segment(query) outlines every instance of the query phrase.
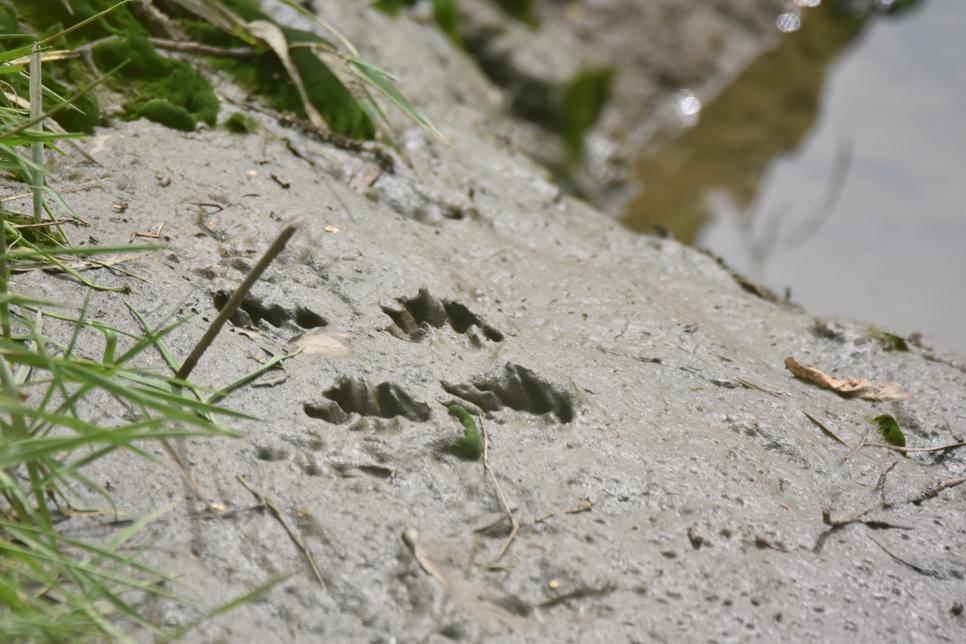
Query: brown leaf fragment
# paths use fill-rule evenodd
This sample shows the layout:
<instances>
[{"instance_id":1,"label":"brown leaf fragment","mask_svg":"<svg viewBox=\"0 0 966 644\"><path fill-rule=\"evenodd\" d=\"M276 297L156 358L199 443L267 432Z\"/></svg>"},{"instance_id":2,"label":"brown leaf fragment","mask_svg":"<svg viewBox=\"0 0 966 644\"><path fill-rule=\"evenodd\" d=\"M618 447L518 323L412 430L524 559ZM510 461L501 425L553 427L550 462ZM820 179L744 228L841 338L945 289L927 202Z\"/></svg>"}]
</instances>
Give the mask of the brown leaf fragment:
<instances>
[{"instance_id":1,"label":"brown leaf fragment","mask_svg":"<svg viewBox=\"0 0 966 644\"><path fill-rule=\"evenodd\" d=\"M448 583L442 573L431 560L425 550L418 543L418 531L414 529L408 529L402 533L402 539L424 571L437 579L444 587L448 587Z\"/></svg>"},{"instance_id":2,"label":"brown leaf fragment","mask_svg":"<svg viewBox=\"0 0 966 644\"><path fill-rule=\"evenodd\" d=\"M793 356L785 359L785 367L797 377L805 379L849 397L855 397L875 401L889 401L910 398L909 394L902 393L900 384L893 382L880 382L874 386L867 378L855 379L843 379L832 377L817 369L800 365Z\"/></svg>"},{"instance_id":3,"label":"brown leaf fragment","mask_svg":"<svg viewBox=\"0 0 966 644\"><path fill-rule=\"evenodd\" d=\"M336 332L318 331L313 333L307 333L293 340L292 344L303 349L305 355L325 355L333 357L347 357L351 352L346 343L349 334Z\"/></svg>"},{"instance_id":4,"label":"brown leaf fragment","mask_svg":"<svg viewBox=\"0 0 966 644\"><path fill-rule=\"evenodd\" d=\"M370 161L363 166L352 181L351 186L357 190L361 190L370 186L375 182L382 173L382 169L380 165L374 162Z\"/></svg>"},{"instance_id":5,"label":"brown leaf fragment","mask_svg":"<svg viewBox=\"0 0 966 644\"><path fill-rule=\"evenodd\" d=\"M271 172L270 175L272 179L276 181L283 189L287 189L291 187L291 182L277 172Z\"/></svg>"}]
</instances>

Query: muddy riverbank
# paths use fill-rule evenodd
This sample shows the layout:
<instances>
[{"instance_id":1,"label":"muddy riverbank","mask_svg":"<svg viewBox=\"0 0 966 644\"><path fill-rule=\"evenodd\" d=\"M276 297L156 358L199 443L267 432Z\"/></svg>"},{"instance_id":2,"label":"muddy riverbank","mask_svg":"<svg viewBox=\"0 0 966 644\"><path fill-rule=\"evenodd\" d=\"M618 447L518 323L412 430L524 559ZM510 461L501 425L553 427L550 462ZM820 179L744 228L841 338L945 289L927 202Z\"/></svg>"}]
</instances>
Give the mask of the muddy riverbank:
<instances>
[{"instance_id":1,"label":"muddy riverbank","mask_svg":"<svg viewBox=\"0 0 966 644\"><path fill-rule=\"evenodd\" d=\"M230 422L242 438L181 440L175 448L221 517L213 517L177 472L126 454L98 462L87 475L112 488L119 508L135 517L173 501L177 506L149 529L158 539L146 559L167 571L183 571L179 591L210 607L287 571L293 575L261 599L198 628L185 642L539 642L812 641L955 642L966 631L966 518L963 486L929 492L966 474L962 450L901 454L859 444L878 441L867 418L890 412L904 428L910 447L933 447L961 441L966 420L966 359L923 336L911 338L906 352L870 335L867 324L816 317L739 280L716 260L675 242L633 233L561 189L513 143L517 125L504 113L501 95L474 62L429 23L390 19L353 2L338 2L326 17L346 31L374 63L386 66L452 142L448 147L400 119L404 158L377 143L341 148L255 111L261 130L245 136L207 128L183 134L143 120L98 128L89 148L102 167L64 160L57 170L72 186L95 180L101 187L69 195L71 205L92 224L73 238L117 245L158 229L169 249L123 261L124 272L99 269L99 283L130 288L130 294L94 293L87 308L99 321L139 333L125 299L154 325L194 314L166 339L177 359L184 359L230 293L286 224L299 230L193 373L195 383L216 389L254 369L268 353L294 353L277 372L232 394L224 404L262 420ZM912 397L891 403L845 398L792 376L784 367L788 355L836 376L898 382ZM511 529L499 495L481 462L461 459L446 449L464 430L444 407L454 401L482 416L488 439L488 462L520 528L500 558ZM86 294L70 277L36 272L17 278L36 297L80 304ZM319 578L281 523L257 504L238 476L277 506L319 566ZM189 622L194 611L158 602L145 611L166 627ZM70 531L90 537L117 529L104 517L70 518ZM103 338L92 331L80 336L90 357L101 355ZM95 413L104 424L130 411L105 402ZM216 91L241 103L243 92L216 74ZM297 28L312 29L308 22L276 7L273 15ZM220 123L240 108L227 99L221 103ZM817 418L849 445L827 435L803 411ZM418 550L401 537L418 530ZM160 354L141 365L164 369ZM51 320L50 334L69 333Z\"/></svg>"}]
</instances>

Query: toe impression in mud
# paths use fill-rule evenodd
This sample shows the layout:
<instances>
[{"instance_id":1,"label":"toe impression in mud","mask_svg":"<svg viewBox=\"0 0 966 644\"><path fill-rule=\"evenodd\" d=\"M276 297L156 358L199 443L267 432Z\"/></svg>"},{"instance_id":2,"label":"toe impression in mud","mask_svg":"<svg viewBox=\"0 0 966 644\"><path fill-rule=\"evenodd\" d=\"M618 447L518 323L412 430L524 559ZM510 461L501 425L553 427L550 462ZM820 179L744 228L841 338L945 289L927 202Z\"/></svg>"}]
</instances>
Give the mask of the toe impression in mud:
<instances>
[{"instance_id":1,"label":"toe impression in mud","mask_svg":"<svg viewBox=\"0 0 966 644\"><path fill-rule=\"evenodd\" d=\"M562 423L570 423L575 416L576 398L572 390L540 376L528 368L508 362L501 370L487 375L476 377L468 384L455 384L443 381L441 386L449 393L474 404L484 411L496 411L504 407L539 415L551 413Z\"/></svg>"},{"instance_id":2,"label":"toe impression in mud","mask_svg":"<svg viewBox=\"0 0 966 644\"><path fill-rule=\"evenodd\" d=\"M327 326L328 322L322 316L307 308L301 306L287 307L277 303L270 303L259 297L247 293L239 306L229 319L236 326L254 326L263 320L277 328L282 326L286 322L291 321L303 329L313 329ZM223 309L231 297L232 293L226 290L220 290L214 294L214 305L219 310Z\"/></svg>"},{"instance_id":3,"label":"toe impression in mud","mask_svg":"<svg viewBox=\"0 0 966 644\"><path fill-rule=\"evenodd\" d=\"M449 299L441 299L431 295L428 289L423 286L414 298L397 298L394 304L384 305L380 308L394 321L388 330L394 336L411 341L418 341L425 337L428 331L428 327L441 328L448 324L459 334L469 334L472 327L478 327L479 333L487 340L494 342L502 342L505 336L501 331L490 325L460 302Z\"/></svg>"},{"instance_id":4,"label":"toe impression in mud","mask_svg":"<svg viewBox=\"0 0 966 644\"><path fill-rule=\"evenodd\" d=\"M330 388L323 392L324 400L318 403L305 403L302 408L308 416L321 419L334 424L342 424L354 413L364 416L388 419L400 416L416 422L426 422L430 417L430 408L428 404L414 400L404 389L393 383L385 382L373 387L362 377L343 376Z\"/></svg>"}]
</instances>

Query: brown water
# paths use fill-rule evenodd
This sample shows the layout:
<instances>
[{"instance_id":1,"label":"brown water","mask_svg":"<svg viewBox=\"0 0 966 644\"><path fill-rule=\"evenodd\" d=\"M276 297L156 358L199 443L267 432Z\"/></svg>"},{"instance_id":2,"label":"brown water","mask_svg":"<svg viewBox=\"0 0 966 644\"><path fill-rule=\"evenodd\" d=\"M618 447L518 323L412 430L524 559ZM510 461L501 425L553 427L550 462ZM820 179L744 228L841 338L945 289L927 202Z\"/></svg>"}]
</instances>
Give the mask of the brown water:
<instances>
[{"instance_id":1,"label":"brown water","mask_svg":"<svg viewBox=\"0 0 966 644\"><path fill-rule=\"evenodd\" d=\"M835 9L830 2L802 11L802 29L784 35L778 47L755 61L735 82L701 110L697 124L645 152L637 165L643 192L629 204L623 222L635 229L652 233L657 223L686 243L710 248L739 270L781 292L789 288L793 299L815 314L837 314L871 322L900 334L920 331L966 353L966 198L966 69L961 41L966 33L966 3L953 0L930 0L901 13L857 17Z\"/></svg>"}]
</instances>

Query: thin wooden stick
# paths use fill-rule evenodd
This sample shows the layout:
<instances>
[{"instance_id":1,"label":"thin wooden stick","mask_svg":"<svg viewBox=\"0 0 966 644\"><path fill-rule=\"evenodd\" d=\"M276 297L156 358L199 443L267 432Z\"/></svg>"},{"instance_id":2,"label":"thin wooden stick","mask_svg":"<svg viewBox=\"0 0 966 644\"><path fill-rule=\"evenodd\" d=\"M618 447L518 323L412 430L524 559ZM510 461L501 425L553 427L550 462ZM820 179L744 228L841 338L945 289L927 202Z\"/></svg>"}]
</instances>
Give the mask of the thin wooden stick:
<instances>
[{"instance_id":1,"label":"thin wooden stick","mask_svg":"<svg viewBox=\"0 0 966 644\"><path fill-rule=\"evenodd\" d=\"M897 446L882 444L865 443L864 446L871 447L875 447L887 449L894 451L903 453L916 452L926 452L939 451L964 446L966 446L966 442L962 442L958 443L936 447L928 448L914 448Z\"/></svg>"},{"instance_id":2,"label":"thin wooden stick","mask_svg":"<svg viewBox=\"0 0 966 644\"><path fill-rule=\"evenodd\" d=\"M772 396L780 398L782 396L777 393L764 388L742 378L736 377L737 381L742 384Z\"/></svg>"},{"instance_id":3,"label":"thin wooden stick","mask_svg":"<svg viewBox=\"0 0 966 644\"><path fill-rule=\"evenodd\" d=\"M942 490L959 485L966 482L966 477L949 479L928 490L911 502L917 505L925 501L936 497Z\"/></svg>"},{"instance_id":4,"label":"thin wooden stick","mask_svg":"<svg viewBox=\"0 0 966 644\"><path fill-rule=\"evenodd\" d=\"M484 448L483 461L484 467L492 479L505 509L511 521L512 529L510 534L492 563L497 563L503 556L506 552L519 529L519 525L514 516L504 495L496 477L489 465L488 460L488 436L483 421L482 414L479 415L480 426L483 436L483 444Z\"/></svg>"},{"instance_id":5,"label":"thin wooden stick","mask_svg":"<svg viewBox=\"0 0 966 644\"><path fill-rule=\"evenodd\" d=\"M295 227L289 225L279 236L254 267L210 326L176 374L176 378L186 380L201 357L213 341L229 318L236 312L249 290L272 261L284 248L287 242L296 231Z\"/></svg>"},{"instance_id":6,"label":"thin wooden stick","mask_svg":"<svg viewBox=\"0 0 966 644\"><path fill-rule=\"evenodd\" d=\"M43 117L41 71L41 48L39 43L33 43L30 64L29 89L31 106L30 119L36 121L36 128L41 134L43 131ZM32 160L35 166L32 179L33 191L33 213L34 223L41 223L43 208L43 196L44 174L43 170L44 154L44 144L42 140L31 144Z\"/></svg>"},{"instance_id":7,"label":"thin wooden stick","mask_svg":"<svg viewBox=\"0 0 966 644\"><path fill-rule=\"evenodd\" d=\"M314 575L320 584L328 590L328 587L316 562L310 551L280 510L271 499L266 498L258 492L245 480L243 476L238 475L237 478L241 484L253 494L258 501L260 505L264 506L283 526L291 539L307 559Z\"/></svg>"},{"instance_id":8,"label":"thin wooden stick","mask_svg":"<svg viewBox=\"0 0 966 644\"><path fill-rule=\"evenodd\" d=\"M800 408L799 409L802 413L808 417L811 421L817 425L825 432L842 444L851 449L850 445L840 437L826 425L812 415Z\"/></svg>"}]
</instances>

